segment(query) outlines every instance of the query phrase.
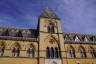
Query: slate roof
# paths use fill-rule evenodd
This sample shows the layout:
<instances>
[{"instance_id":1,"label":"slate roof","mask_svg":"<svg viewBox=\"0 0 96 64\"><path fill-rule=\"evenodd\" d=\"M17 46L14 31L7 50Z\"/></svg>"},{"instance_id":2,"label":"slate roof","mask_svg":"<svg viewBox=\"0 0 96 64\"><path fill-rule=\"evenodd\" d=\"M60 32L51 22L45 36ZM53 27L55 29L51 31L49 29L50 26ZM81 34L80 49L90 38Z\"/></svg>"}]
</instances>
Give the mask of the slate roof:
<instances>
[{"instance_id":1,"label":"slate roof","mask_svg":"<svg viewBox=\"0 0 96 64\"><path fill-rule=\"evenodd\" d=\"M27 39L31 40L32 38L32 42L34 38L36 40L38 36L38 30L34 29L26 29L14 28L10 28L0 27L0 39L11 39L15 40L13 39L20 40L29 40Z\"/></svg>"},{"instance_id":2,"label":"slate roof","mask_svg":"<svg viewBox=\"0 0 96 64\"><path fill-rule=\"evenodd\" d=\"M95 35L91 34L86 34L76 33L64 32L63 34L64 38L64 42L67 43L74 43L74 44L78 43L81 44L79 43L83 44L86 43L90 44L94 44L95 43L96 45L96 35L94 34ZM77 36L79 40L80 41L75 41L76 37ZM85 39L86 37L87 41Z\"/></svg>"}]
</instances>

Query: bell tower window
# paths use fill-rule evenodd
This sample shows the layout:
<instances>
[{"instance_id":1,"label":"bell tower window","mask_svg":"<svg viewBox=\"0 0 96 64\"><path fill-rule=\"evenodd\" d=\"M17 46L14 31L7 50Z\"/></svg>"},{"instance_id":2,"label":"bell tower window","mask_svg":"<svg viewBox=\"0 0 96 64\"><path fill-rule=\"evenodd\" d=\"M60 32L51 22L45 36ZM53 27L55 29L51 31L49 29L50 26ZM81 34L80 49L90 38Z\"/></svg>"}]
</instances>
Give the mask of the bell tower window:
<instances>
[{"instance_id":1,"label":"bell tower window","mask_svg":"<svg viewBox=\"0 0 96 64\"><path fill-rule=\"evenodd\" d=\"M48 32L50 33L54 33L55 32L54 29L54 24L50 23L48 27Z\"/></svg>"}]
</instances>

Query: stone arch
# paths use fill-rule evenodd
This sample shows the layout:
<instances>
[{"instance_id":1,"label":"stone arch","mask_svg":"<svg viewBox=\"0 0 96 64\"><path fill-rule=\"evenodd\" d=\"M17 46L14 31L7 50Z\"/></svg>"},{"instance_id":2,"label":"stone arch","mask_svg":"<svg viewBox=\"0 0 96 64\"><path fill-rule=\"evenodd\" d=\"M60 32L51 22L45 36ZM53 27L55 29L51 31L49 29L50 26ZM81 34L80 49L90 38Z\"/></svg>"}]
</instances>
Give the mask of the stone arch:
<instances>
[{"instance_id":1,"label":"stone arch","mask_svg":"<svg viewBox=\"0 0 96 64\"><path fill-rule=\"evenodd\" d=\"M90 46L89 47L89 53L92 49L93 50L95 51L94 47Z\"/></svg>"},{"instance_id":2,"label":"stone arch","mask_svg":"<svg viewBox=\"0 0 96 64\"><path fill-rule=\"evenodd\" d=\"M85 48L83 46L79 46L79 50L81 58L83 58L87 57Z\"/></svg>"},{"instance_id":3,"label":"stone arch","mask_svg":"<svg viewBox=\"0 0 96 64\"><path fill-rule=\"evenodd\" d=\"M87 51L86 50L81 44L78 49L79 53L81 50Z\"/></svg>"},{"instance_id":4,"label":"stone arch","mask_svg":"<svg viewBox=\"0 0 96 64\"><path fill-rule=\"evenodd\" d=\"M56 37L52 35L48 35L44 40L45 43L46 41L49 42L47 41L52 39L53 40L58 44L58 42L57 38L54 38Z\"/></svg>"},{"instance_id":5,"label":"stone arch","mask_svg":"<svg viewBox=\"0 0 96 64\"><path fill-rule=\"evenodd\" d=\"M44 40L44 42L45 42L49 43L46 45L46 51L47 49L48 46L50 50L50 58L60 58L61 56L60 52L58 51L60 51L60 47L58 42L56 38L54 38L56 37L52 35L48 35ZM54 42L52 45L50 42L50 40L53 40ZM54 57L52 53L51 55L52 52L55 53L57 53L57 55L54 54ZM46 53L47 53L48 52L46 52Z\"/></svg>"},{"instance_id":6,"label":"stone arch","mask_svg":"<svg viewBox=\"0 0 96 64\"><path fill-rule=\"evenodd\" d=\"M36 49L36 48L33 43L29 43L31 44L28 44L28 48L32 48Z\"/></svg>"},{"instance_id":7,"label":"stone arch","mask_svg":"<svg viewBox=\"0 0 96 64\"><path fill-rule=\"evenodd\" d=\"M68 53L70 57L71 58L75 58L76 57L75 52L75 50L73 46L71 44L68 48Z\"/></svg>"},{"instance_id":8,"label":"stone arch","mask_svg":"<svg viewBox=\"0 0 96 64\"><path fill-rule=\"evenodd\" d=\"M55 24L54 25L55 28L57 24L56 20L48 20L47 24L51 23Z\"/></svg>"},{"instance_id":9,"label":"stone arch","mask_svg":"<svg viewBox=\"0 0 96 64\"><path fill-rule=\"evenodd\" d=\"M89 52L92 58L96 58L96 53L94 52L96 52L94 48L91 46L89 46Z\"/></svg>"},{"instance_id":10,"label":"stone arch","mask_svg":"<svg viewBox=\"0 0 96 64\"><path fill-rule=\"evenodd\" d=\"M75 48L71 45L69 45L67 50L69 51L70 50L74 50L75 52Z\"/></svg>"},{"instance_id":11,"label":"stone arch","mask_svg":"<svg viewBox=\"0 0 96 64\"><path fill-rule=\"evenodd\" d=\"M17 48L21 49L21 45L17 42L15 42L12 46L12 48Z\"/></svg>"}]
</instances>

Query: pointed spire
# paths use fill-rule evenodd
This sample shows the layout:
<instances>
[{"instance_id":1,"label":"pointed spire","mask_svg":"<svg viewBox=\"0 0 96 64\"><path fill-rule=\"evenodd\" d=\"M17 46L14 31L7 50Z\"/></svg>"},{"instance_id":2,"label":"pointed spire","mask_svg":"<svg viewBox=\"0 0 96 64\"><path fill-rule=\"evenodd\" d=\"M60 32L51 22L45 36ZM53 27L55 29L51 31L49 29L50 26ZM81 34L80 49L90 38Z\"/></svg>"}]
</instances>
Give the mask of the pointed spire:
<instances>
[{"instance_id":1,"label":"pointed spire","mask_svg":"<svg viewBox=\"0 0 96 64\"><path fill-rule=\"evenodd\" d=\"M46 7L42 13L41 13L40 17L43 18L50 18L59 19L56 15L51 9L47 7L47 9Z\"/></svg>"}]
</instances>

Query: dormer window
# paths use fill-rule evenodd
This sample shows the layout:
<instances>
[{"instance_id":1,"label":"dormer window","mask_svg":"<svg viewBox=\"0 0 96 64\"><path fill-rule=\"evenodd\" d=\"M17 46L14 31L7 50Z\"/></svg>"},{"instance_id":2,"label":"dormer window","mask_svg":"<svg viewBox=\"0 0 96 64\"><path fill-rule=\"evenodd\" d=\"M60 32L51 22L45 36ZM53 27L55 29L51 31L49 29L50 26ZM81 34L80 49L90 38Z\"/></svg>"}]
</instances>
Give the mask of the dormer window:
<instances>
[{"instance_id":1,"label":"dormer window","mask_svg":"<svg viewBox=\"0 0 96 64\"><path fill-rule=\"evenodd\" d=\"M64 40L70 40L69 36L67 35L65 35L64 38Z\"/></svg>"},{"instance_id":2,"label":"dormer window","mask_svg":"<svg viewBox=\"0 0 96 64\"><path fill-rule=\"evenodd\" d=\"M79 37L77 36L75 36L75 41L80 41Z\"/></svg>"},{"instance_id":3,"label":"dormer window","mask_svg":"<svg viewBox=\"0 0 96 64\"><path fill-rule=\"evenodd\" d=\"M87 42L88 40L88 38L86 37L84 37L84 41Z\"/></svg>"},{"instance_id":4,"label":"dormer window","mask_svg":"<svg viewBox=\"0 0 96 64\"><path fill-rule=\"evenodd\" d=\"M93 37L90 37L90 41L95 41L95 36L91 36Z\"/></svg>"},{"instance_id":5,"label":"dormer window","mask_svg":"<svg viewBox=\"0 0 96 64\"><path fill-rule=\"evenodd\" d=\"M50 23L49 22L48 31L50 33L54 33L55 32L54 29L54 24Z\"/></svg>"}]
</instances>

